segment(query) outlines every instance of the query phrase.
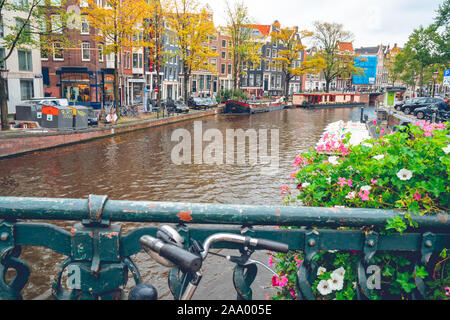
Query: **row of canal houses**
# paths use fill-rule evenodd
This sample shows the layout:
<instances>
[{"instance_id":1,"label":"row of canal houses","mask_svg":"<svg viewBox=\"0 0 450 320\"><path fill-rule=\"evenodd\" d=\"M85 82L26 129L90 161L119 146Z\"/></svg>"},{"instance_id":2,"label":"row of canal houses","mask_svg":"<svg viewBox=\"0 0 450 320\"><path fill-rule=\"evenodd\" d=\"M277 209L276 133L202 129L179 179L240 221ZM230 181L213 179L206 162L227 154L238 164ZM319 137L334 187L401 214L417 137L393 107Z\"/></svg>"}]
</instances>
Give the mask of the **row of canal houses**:
<instances>
[{"instance_id":1,"label":"row of canal houses","mask_svg":"<svg viewBox=\"0 0 450 320\"><path fill-rule=\"evenodd\" d=\"M35 97L50 97L65 98L74 103L98 108L113 101L114 55L105 55L94 39L95 30L89 26L87 19L82 16L80 29L62 30L57 31L63 36L70 36L73 43L79 44L70 48L59 48L57 43L53 43L54 48L50 55L44 51L30 47L15 49L11 57L6 62L2 69L7 80L8 104L8 113L15 113L15 106L25 100ZM140 105L147 98L156 98L156 77L160 77L162 81L161 95L163 99L181 99L183 88L181 60L176 56L177 48L166 35L163 40L164 51L169 57L158 73L153 68L153 64L148 57L146 48L123 48L119 57L119 94L122 105ZM253 96L272 95L282 95L284 91L284 75L279 69L269 66L272 59L277 56L277 51L284 49L271 42L270 35L280 24L276 22L272 25L253 25L254 36L262 42L261 63L252 70L246 70L246 74L241 80L241 87ZM215 72L203 71L195 71L190 79L188 91L194 96L216 96L219 91L233 88L233 64L230 39L225 34L222 28L218 26L216 34L212 34L208 44L218 55L211 59L210 64L214 65ZM5 55L5 49L1 47L1 38L9 32L8 26L17 24L17 11L12 12L4 11L2 15L0 38L0 55ZM291 83L291 93L301 92L304 87L305 77L297 77ZM75 0L75 4L69 1L66 5L83 5L84 1L79 2ZM98 0L97 5L106 5L106 0ZM12 0L23 4L28 0ZM306 56L302 53L301 59L295 63L300 63Z\"/></svg>"},{"instance_id":2,"label":"row of canal houses","mask_svg":"<svg viewBox=\"0 0 450 320\"><path fill-rule=\"evenodd\" d=\"M380 91L390 86L402 86L405 84L397 82L393 83L389 81L388 72L386 65L387 59L398 54L401 49L395 44L391 49L390 45L382 45L367 47L354 48L352 42L340 42L338 45L341 52L346 52L357 56L355 63L356 66L360 67L364 70L364 74L359 76L355 75L346 78L339 76L333 80L330 86L330 90L335 91ZM308 92L325 90L326 84L323 74L307 74L304 89ZM315 47L307 50L308 55L315 55Z\"/></svg>"}]
</instances>

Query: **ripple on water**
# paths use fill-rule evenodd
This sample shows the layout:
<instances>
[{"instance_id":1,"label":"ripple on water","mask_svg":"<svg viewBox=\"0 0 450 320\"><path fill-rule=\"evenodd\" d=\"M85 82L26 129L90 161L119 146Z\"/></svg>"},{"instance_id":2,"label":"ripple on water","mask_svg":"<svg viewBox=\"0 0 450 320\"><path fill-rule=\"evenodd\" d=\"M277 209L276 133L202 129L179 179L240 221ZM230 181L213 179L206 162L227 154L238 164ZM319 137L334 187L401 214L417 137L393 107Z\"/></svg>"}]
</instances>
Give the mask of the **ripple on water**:
<instances>
[{"instance_id":1,"label":"ripple on water","mask_svg":"<svg viewBox=\"0 0 450 320\"><path fill-rule=\"evenodd\" d=\"M202 121L203 129L216 128L225 133L226 129L279 129L279 158L280 167L276 174L269 176L261 173L262 165L245 166L227 165L191 165L175 166L171 160L172 147L177 143L171 141L172 132L178 128L187 129L193 137L193 121L164 126L94 141L26 155L20 157L0 160L0 196L11 196L85 198L90 194L107 194L111 199L240 204L281 205L280 188L288 181L295 155L314 147L328 124L340 120L359 120L359 108L311 110L295 109L249 116L224 116L210 117ZM49 298L48 291L59 267L64 258L47 249L26 247L21 255L33 268L30 282L24 292L25 298ZM205 264L205 279L195 296L196 299L235 299L235 293L231 279L233 266L216 257L209 257ZM167 269L155 264L146 254L140 253L134 256L145 283L154 283L163 299L171 299L167 284ZM255 282L256 288L262 288L270 284L271 275L260 271L261 278ZM128 232L143 224L124 224L124 233ZM69 228L73 222L55 222L60 227ZM258 290L254 295L264 300L266 291ZM261 259L267 261L265 253L257 253ZM127 290L135 283L130 281Z\"/></svg>"}]
</instances>

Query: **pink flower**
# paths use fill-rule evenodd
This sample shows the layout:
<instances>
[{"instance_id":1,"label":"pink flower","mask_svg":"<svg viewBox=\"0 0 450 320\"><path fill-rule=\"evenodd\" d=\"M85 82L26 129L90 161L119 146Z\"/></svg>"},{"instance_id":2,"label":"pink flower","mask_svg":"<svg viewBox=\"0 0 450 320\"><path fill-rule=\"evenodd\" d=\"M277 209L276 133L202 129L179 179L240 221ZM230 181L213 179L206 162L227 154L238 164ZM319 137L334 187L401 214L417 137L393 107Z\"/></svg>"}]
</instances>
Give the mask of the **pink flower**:
<instances>
[{"instance_id":1,"label":"pink flower","mask_svg":"<svg viewBox=\"0 0 450 320\"><path fill-rule=\"evenodd\" d=\"M352 180L349 179L347 183L349 187L352 187L352 182L353 184Z\"/></svg>"},{"instance_id":2,"label":"pink flower","mask_svg":"<svg viewBox=\"0 0 450 320\"><path fill-rule=\"evenodd\" d=\"M277 275L274 275L272 279L272 286L275 287L279 287L283 288L283 287L287 286L288 282L288 280L286 276L282 275L280 279Z\"/></svg>"},{"instance_id":3,"label":"pink flower","mask_svg":"<svg viewBox=\"0 0 450 320\"><path fill-rule=\"evenodd\" d=\"M362 191L359 191L359 195L362 200L364 201L368 201L370 199L369 197L370 191L366 190L364 191L360 190Z\"/></svg>"},{"instance_id":4,"label":"pink flower","mask_svg":"<svg viewBox=\"0 0 450 320\"><path fill-rule=\"evenodd\" d=\"M376 179L371 179L371 183L373 184L377 184L378 182L378 180Z\"/></svg>"},{"instance_id":5,"label":"pink flower","mask_svg":"<svg viewBox=\"0 0 450 320\"><path fill-rule=\"evenodd\" d=\"M385 130L383 127L380 132L381 135L385 135Z\"/></svg>"},{"instance_id":6,"label":"pink flower","mask_svg":"<svg viewBox=\"0 0 450 320\"><path fill-rule=\"evenodd\" d=\"M273 256L270 256L269 262L269 266L273 266Z\"/></svg>"},{"instance_id":7,"label":"pink flower","mask_svg":"<svg viewBox=\"0 0 450 320\"><path fill-rule=\"evenodd\" d=\"M293 299L294 298L295 300L296 297L295 295L295 291L291 289L290 292L290 293Z\"/></svg>"},{"instance_id":8,"label":"pink flower","mask_svg":"<svg viewBox=\"0 0 450 320\"><path fill-rule=\"evenodd\" d=\"M417 191L413 196L413 197L416 201L420 201L422 198L422 197Z\"/></svg>"},{"instance_id":9,"label":"pink flower","mask_svg":"<svg viewBox=\"0 0 450 320\"><path fill-rule=\"evenodd\" d=\"M338 180L339 180L338 185L341 185L339 186L343 187L348 184L347 183L347 182L345 178L339 177Z\"/></svg>"},{"instance_id":10,"label":"pink flower","mask_svg":"<svg viewBox=\"0 0 450 320\"><path fill-rule=\"evenodd\" d=\"M289 186L287 185L283 185L282 188L281 192L282 196L285 192L289 192Z\"/></svg>"},{"instance_id":11,"label":"pink flower","mask_svg":"<svg viewBox=\"0 0 450 320\"><path fill-rule=\"evenodd\" d=\"M373 122L373 125L377 125L377 121L375 119Z\"/></svg>"},{"instance_id":12,"label":"pink flower","mask_svg":"<svg viewBox=\"0 0 450 320\"><path fill-rule=\"evenodd\" d=\"M446 296L450 297L450 287L446 287L444 288L446 292Z\"/></svg>"}]
</instances>

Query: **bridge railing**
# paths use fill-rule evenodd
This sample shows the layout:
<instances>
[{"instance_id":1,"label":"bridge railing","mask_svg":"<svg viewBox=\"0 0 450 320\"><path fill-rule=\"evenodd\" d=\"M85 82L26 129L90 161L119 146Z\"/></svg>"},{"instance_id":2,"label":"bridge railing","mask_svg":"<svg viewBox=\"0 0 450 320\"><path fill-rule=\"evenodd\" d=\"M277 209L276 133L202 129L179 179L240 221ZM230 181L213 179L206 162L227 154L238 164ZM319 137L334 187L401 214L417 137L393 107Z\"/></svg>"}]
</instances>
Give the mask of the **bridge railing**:
<instances>
[{"instance_id":1,"label":"bridge railing","mask_svg":"<svg viewBox=\"0 0 450 320\"><path fill-rule=\"evenodd\" d=\"M182 237L187 248L196 240L202 242L213 234L227 232L287 243L291 250L303 251L305 259L298 271L298 290L300 298L313 299L310 282L314 277L313 259L320 250L349 250L361 252L360 266L367 265L377 251L416 252L418 258L413 267L428 265L431 255L450 247L450 223L447 213L431 216L415 216L411 218L420 226L411 233L382 235L378 233L358 230L363 227L380 228L385 226L388 219L400 217L406 220L405 214L395 211L363 209L293 207L281 207L132 201L110 200L105 196L90 195L88 199L61 199L0 197L0 276L0 299L22 299L21 292L28 282L31 268L20 256L22 246L34 246L45 247L67 257L51 288L54 299L116 299L122 296L130 271L137 285L142 282L139 269L131 257L142 250L138 240L145 235L156 236L157 224L173 224ZM233 275L238 299L252 299L252 294L249 278L255 278L243 268L238 268ZM358 298L369 297L365 272L362 268L358 272ZM135 229L127 234L122 233L122 225L113 222L130 222L153 223ZM414 298L424 299L426 288L422 280L417 277ZM74 227L68 231L47 221L75 221ZM170 288L181 288L180 278L169 276ZM214 248L239 248L234 244L216 243ZM67 283L69 290L63 288L62 276L65 269L69 275ZM6 271L15 269L15 276L10 282L5 279ZM341 227L349 227L353 229L343 231ZM276 226L301 228L275 228Z\"/></svg>"}]
</instances>

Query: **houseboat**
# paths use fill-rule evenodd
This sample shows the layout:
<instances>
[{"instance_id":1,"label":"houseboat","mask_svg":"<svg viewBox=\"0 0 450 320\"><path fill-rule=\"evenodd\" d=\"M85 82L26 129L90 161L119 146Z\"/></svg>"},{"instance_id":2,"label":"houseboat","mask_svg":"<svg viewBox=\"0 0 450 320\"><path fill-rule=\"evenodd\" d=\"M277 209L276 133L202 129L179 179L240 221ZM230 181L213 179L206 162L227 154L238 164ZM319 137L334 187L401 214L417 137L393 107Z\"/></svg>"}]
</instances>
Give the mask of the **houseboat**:
<instances>
[{"instance_id":1,"label":"houseboat","mask_svg":"<svg viewBox=\"0 0 450 320\"><path fill-rule=\"evenodd\" d=\"M285 100L283 97L273 101L248 101L244 102L235 100L230 100L226 102L226 106L224 112L230 114L252 114L268 112L285 109L286 105Z\"/></svg>"},{"instance_id":2,"label":"houseboat","mask_svg":"<svg viewBox=\"0 0 450 320\"><path fill-rule=\"evenodd\" d=\"M341 93L303 93L299 94L293 94L293 105L297 107L304 108L309 108L313 109L318 108L330 108L343 107L364 106L368 106L370 101L370 94Z\"/></svg>"}]
</instances>

